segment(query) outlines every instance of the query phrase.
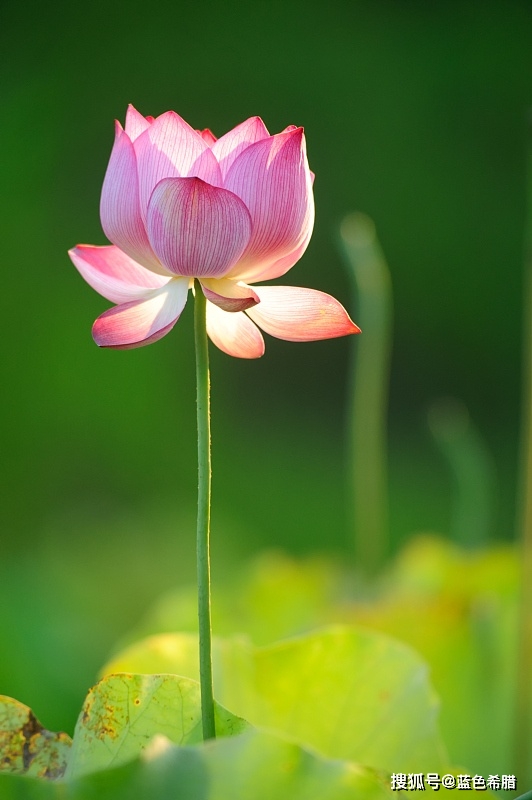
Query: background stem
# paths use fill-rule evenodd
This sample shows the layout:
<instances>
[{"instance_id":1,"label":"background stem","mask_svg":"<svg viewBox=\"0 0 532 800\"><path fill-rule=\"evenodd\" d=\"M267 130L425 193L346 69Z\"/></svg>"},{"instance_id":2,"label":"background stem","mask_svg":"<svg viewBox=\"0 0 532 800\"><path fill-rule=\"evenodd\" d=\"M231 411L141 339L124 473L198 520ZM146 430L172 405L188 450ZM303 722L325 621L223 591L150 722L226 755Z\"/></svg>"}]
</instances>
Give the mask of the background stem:
<instances>
[{"instance_id":1,"label":"background stem","mask_svg":"<svg viewBox=\"0 0 532 800\"><path fill-rule=\"evenodd\" d=\"M215 738L215 730L212 669L210 578L210 514L211 492L211 448L210 425L210 386L208 346L206 327L206 300L198 281L195 281L195 346L197 393L198 468L197 564L200 680L203 734L204 740Z\"/></svg>"},{"instance_id":2,"label":"background stem","mask_svg":"<svg viewBox=\"0 0 532 800\"><path fill-rule=\"evenodd\" d=\"M458 399L451 397L444 397L432 403L428 410L428 424L438 449L447 463L452 479L450 527L450 538L465 548L485 546L489 540L495 516L495 500L498 488L494 461L480 432L474 424L465 405Z\"/></svg>"},{"instance_id":3,"label":"background stem","mask_svg":"<svg viewBox=\"0 0 532 800\"><path fill-rule=\"evenodd\" d=\"M387 427L388 393L391 348L392 292L389 270L378 241L373 221L365 214L354 212L343 219L340 229L340 238L342 249L356 293L357 307L355 318L362 331L353 344L354 359L350 374L348 418L350 449L350 473L349 490L351 523L353 528L356 565L367 575L377 572L389 553L387 455Z\"/></svg>"}]
</instances>

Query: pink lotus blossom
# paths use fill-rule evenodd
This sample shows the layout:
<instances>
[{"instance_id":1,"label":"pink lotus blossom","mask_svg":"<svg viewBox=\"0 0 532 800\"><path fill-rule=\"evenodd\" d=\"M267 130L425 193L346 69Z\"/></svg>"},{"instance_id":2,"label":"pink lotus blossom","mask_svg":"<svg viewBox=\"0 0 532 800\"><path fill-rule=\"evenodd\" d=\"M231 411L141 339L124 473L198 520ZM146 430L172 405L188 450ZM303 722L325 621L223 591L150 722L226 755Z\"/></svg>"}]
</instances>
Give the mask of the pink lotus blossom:
<instances>
[{"instance_id":1,"label":"pink lotus blossom","mask_svg":"<svg viewBox=\"0 0 532 800\"><path fill-rule=\"evenodd\" d=\"M104 297L116 304L95 321L92 335L99 346L120 349L134 348L156 341L171 330L184 308L189 291L197 278L207 299L207 330L212 342L229 355L253 359L263 354L265 345L259 328L276 337L291 341L308 341L342 336L360 331L333 297L312 289L281 286L250 286L256 282L282 277L302 256L310 240L314 218L312 176L308 166L303 129L291 125L279 134L270 135L260 117L250 118L217 140L209 130L196 131L172 110L157 117L144 117L129 105L124 129L117 121L115 141L103 185L100 210L103 229L112 246L78 245L68 253L85 280Z\"/></svg>"}]
</instances>

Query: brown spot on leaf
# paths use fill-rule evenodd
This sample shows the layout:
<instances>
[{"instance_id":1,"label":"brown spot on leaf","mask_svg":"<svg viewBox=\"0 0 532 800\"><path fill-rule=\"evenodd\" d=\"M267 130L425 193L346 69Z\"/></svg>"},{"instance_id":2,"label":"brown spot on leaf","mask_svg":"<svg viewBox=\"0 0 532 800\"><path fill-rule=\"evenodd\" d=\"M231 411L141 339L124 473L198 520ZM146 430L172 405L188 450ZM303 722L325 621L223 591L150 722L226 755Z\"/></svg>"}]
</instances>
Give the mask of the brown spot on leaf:
<instances>
[{"instance_id":1,"label":"brown spot on leaf","mask_svg":"<svg viewBox=\"0 0 532 800\"><path fill-rule=\"evenodd\" d=\"M61 777L65 772L67 756L72 740L64 733L53 733L45 729L28 707L11 698L0 696L0 771L23 774L52 779Z\"/></svg>"},{"instance_id":2,"label":"brown spot on leaf","mask_svg":"<svg viewBox=\"0 0 532 800\"><path fill-rule=\"evenodd\" d=\"M43 727L30 709L28 712L28 718L21 730L24 740L22 752L22 757L24 768L27 772L35 755L35 744L34 737L41 733L43 731Z\"/></svg>"}]
</instances>

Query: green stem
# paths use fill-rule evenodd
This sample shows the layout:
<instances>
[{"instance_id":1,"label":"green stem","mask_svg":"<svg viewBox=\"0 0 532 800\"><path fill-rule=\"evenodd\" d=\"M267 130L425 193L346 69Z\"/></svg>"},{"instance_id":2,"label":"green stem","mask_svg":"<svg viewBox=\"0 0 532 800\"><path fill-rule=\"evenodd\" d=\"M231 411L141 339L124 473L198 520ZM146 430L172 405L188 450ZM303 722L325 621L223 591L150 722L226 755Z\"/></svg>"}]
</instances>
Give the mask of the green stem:
<instances>
[{"instance_id":1,"label":"green stem","mask_svg":"<svg viewBox=\"0 0 532 800\"><path fill-rule=\"evenodd\" d=\"M489 540L491 523L493 516L493 499L496 495L496 477L493 461L485 442L473 423L464 404L451 397L436 400L428 409L428 421L430 430L442 456L446 459L452 478L451 514L450 529L451 539L465 547L478 547L486 544Z\"/></svg>"},{"instance_id":2,"label":"green stem","mask_svg":"<svg viewBox=\"0 0 532 800\"><path fill-rule=\"evenodd\" d=\"M197 529L197 563L200 679L203 735L204 740L215 738L215 730L212 667L210 576L210 523L211 477L210 416L210 384L207 334L206 329L206 299L198 281L195 281L195 337L197 400L198 460L198 506Z\"/></svg>"},{"instance_id":3,"label":"green stem","mask_svg":"<svg viewBox=\"0 0 532 800\"><path fill-rule=\"evenodd\" d=\"M514 764L516 776L522 785L532 782L531 753L532 675L532 366L532 160L532 111L530 111L528 128L527 179L528 186L525 225L525 288L523 330L523 365L521 431L520 521L521 535L521 586L516 696L514 739Z\"/></svg>"},{"instance_id":4,"label":"green stem","mask_svg":"<svg viewBox=\"0 0 532 800\"><path fill-rule=\"evenodd\" d=\"M349 392L350 483L351 519L354 535L354 547L357 564L367 576L377 572L382 566L389 550L387 460L387 417L389 370L391 347L392 294L389 270L377 238L373 221L363 213L355 212L345 217L341 224L340 237L342 248L357 295L357 310L356 319L362 331L355 344L356 352L351 372Z\"/></svg>"}]
</instances>

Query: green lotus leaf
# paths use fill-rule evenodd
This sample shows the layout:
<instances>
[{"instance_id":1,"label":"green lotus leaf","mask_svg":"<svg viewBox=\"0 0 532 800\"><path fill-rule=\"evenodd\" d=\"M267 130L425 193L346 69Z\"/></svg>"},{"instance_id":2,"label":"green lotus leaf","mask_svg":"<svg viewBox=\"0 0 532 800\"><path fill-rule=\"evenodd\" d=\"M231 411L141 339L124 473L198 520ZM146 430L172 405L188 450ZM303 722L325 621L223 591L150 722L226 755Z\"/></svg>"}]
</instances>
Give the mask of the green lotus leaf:
<instances>
[{"instance_id":1,"label":"green lotus leaf","mask_svg":"<svg viewBox=\"0 0 532 800\"><path fill-rule=\"evenodd\" d=\"M437 728L438 703L429 684L426 665L410 648L386 636L368 630L339 626L266 647L256 648L241 638L216 641L214 649L214 695L228 708L254 725L275 730L329 757L349 760L375 769L393 772L434 771L444 768L447 758ZM145 670L198 676L196 637L190 634L160 634L133 645L117 656L106 667L103 672Z\"/></svg>"},{"instance_id":2,"label":"green lotus leaf","mask_svg":"<svg viewBox=\"0 0 532 800\"><path fill-rule=\"evenodd\" d=\"M279 553L264 553L233 575L229 584L217 591L212 628L224 636L244 631L257 644L265 644L333 622L363 626L394 637L414 648L430 666L431 681L441 699L440 725L444 740L448 743L452 762L463 763L479 775L505 769L512 760L513 710L515 706L515 662L520 558L515 548L500 545L467 550L435 535L414 536L379 581L371 600L357 598L357 581L342 565L314 557L297 561ZM128 637L131 642L155 633L195 630L196 618L194 587L162 595Z\"/></svg>"},{"instance_id":3,"label":"green lotus leaf","mask_svg":"<svg viewBox=\"0 0 532 800\"><path fill-rule=\"evenodd\" d=\"M72 742L69 736L64 733L53 733L44 729L29 707L9 697L0 696L0 772L8 772L36 776L42 778L55 779L61 777L64 773Z\"/></svg>"},{"instance_id":4,"label":"green lotus leaf","mask_svg":"<svg viewBox=\"0 0 532 800\"><path fill-rule=\"evenodd\" d=\"M202 739L200 688L196 681L174 675L161 674L149 675L123 673L108 675L89 691L76 725L71 752L65 776L70 779L86 773L121 764L130 760L140 753L156 735L164 735L172 742L182 746L200 743ZM215 711L216 732L218 736L233 736L243 731L248 724L216 704Z\"/></svg>"},{"instance_id":5,"label":"green lotus leaf","mask_svg":"<svg viewBox=\"0 0 532 800\"><path fill-rule=\"evenodd\" d=\"M273 735L249 729L241 735L231 738L219 739L197 747L177 747L164 737L158 737L134 759L117 767L87 774L65 782L51 783L8 775L0 775L0 797L5 800L125 800L165 800L181 798L189 800L315 800L391 800L393 795L387 777L343 761L327 759Z\"/></svg>"}]
</instances>

